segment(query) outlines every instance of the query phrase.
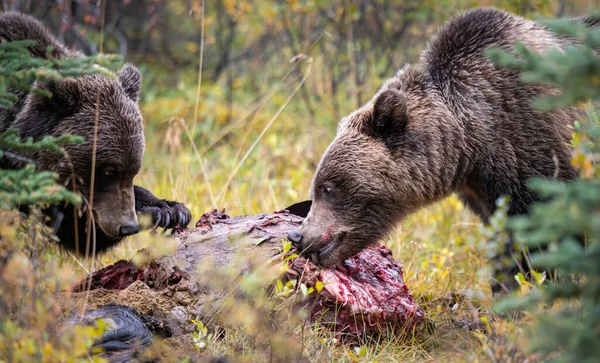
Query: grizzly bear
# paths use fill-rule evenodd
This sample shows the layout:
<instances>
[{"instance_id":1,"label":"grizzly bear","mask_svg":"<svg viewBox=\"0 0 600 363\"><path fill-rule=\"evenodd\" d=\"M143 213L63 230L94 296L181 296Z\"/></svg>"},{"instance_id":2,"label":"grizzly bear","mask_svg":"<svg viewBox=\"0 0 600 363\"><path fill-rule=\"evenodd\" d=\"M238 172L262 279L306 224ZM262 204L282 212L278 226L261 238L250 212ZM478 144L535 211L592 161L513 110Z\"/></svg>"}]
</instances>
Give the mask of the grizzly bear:
<instances>
[{"instance_id":1,"label":"grizzly bear","mask_svg":"<svg viewBox=\"0 0 600 363\"><path fill-rule=\"evenodd\" d=\"M189 210L181 203L159 199L146 189L133 185L133 179L140 169L145 145L141 113L138 106L138 97L141 81L140 71L132 65L126 65L119 71L116 79L96 74L58 80L35 85L50 92L52 97L46 97L33 92L14 91L18 98L11 109L0 109L0 133L11 128L19 129L20 138L38 140L46 136L59 136L65 134L80 135L86 140L83 144L65 146L65 156L48 151L40 151L27 156L34 160L37 169L58 173L60 183L72 190L74 186L84 201L78 209L68 204L59 206L58 213L52 214L63 219L55 232L61 243L66 249L86 254L91 253L91 249L101 252L117 244L127 236L137 233L140 229L137 213L150 214L155 227L173 228L177 226L186 226L191 218ZM0 13L0 40L7 41L31 40L37 43L29 49L33 57L64 59L84 56L80 53L71 51L58 41L34 18L19 13ZM4 157L0 162L0 168L19 168L23 166L19 160ZM88 217L93 222L88 229ZM92 166L95 175L92 181Z\"/></svg>"},{"instance_id":2,"label":"grizzly bear","mask_svg":"<svg viewBox=\"0 0 600 363\"><path fill-rule=\"evenodd\" d=\"M582 111L576 108L565 108L547 112L538 111L532 107L532 100L542 95L556 93L557 89L549 85L522 82L518 71L494 64L485 55L486 50L492 48L511 50L517 41L540 53L576 44L574 40L558 36L540 24L500 10L484 8L468 11L445 24L430 41L417 64L407 65L384 84L370 102L341 120L335 138L324 154L317 168L311 188L312 207L302 226L289 234L289 239L321 266L329 266L339 263L386 236L403 218L419 209L456 192L465 205L487 222L494 211L497 199L502 196L510 197L508 215L526 213L531 204L539 199L526 185L533 176L567 181L577 178L579 173L570 163L572 151L569 147L573 122L582 116ZM590 26L596 22L578 19Z\"/></svg>"}]
</instances>

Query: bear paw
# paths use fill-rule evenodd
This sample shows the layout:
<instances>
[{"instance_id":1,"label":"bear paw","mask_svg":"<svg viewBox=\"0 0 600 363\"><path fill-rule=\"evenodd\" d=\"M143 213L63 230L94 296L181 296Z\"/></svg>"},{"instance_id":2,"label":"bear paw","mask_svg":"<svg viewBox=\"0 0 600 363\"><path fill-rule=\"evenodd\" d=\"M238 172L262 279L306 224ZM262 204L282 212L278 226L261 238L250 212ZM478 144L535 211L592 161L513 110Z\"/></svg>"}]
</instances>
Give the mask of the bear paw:
<instances>
[{"instance_id":1,"label":"bear paw","mask_svg":"<svg viewBox=\"0 0 600 363\"><path fill-rule=\"evenodd\" d=\"M170 229L177 227L185 228L189 223L191 219L191 213L184 204L172 201L162 200L160 203L139 208L137 212L143 214L148 214L152 216L153 229L161 228Z\"/></svg>"}]
</instances>

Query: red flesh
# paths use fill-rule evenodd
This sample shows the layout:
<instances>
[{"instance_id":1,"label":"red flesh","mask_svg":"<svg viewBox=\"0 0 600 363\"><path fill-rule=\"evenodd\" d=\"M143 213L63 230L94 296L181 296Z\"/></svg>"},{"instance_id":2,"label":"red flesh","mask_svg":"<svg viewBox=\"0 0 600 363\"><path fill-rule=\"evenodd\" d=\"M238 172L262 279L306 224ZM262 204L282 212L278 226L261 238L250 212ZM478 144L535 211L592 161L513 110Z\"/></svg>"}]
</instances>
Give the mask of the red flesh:
<instances>
[{"instance_id":1,"label":"red flesh","mask_svg":"<svg viewBox=\"0 0 600 363\"><path fill-rule=\"evenodd\" d=\"M307 259L300 257L290 263L290 278L300 278L299 283L303 283L310 287L316 287L316 282L321 281L324 287L320 294L313 298L314 302L311 313L313 320L333 320L336 331L357 335L376 333L384 331L388 328L396 330L408 330L424 320L423 312L414 300L403 280L402 266L393 259L391 251L385 246L370 247L339 266L331 269L320 269Z\"/></svg>"},{"instance_id":2,"label":"red flesh","mask_svg":"<svg viewBox=\"0 0 600 363\"><path fill-rule=\"evenodd\" d=\"M396 331L409 331L424 320L424 313L415 302L403 280L403 270L401 265L393 260L391 251L385 245L369 248L349 259L339 266L331 269L321 269L304 257L300 257L290 261L290 267L287 273L287 279L299 279L297 286L303 283L315 289L315 293L309 295L311 317L313 321L320 321L335 330L354 336L383 332L389 327ZM129 261L120 261L103 269L96 271L74 288L75 291L83 291L87 288L121 290L139 279L155 289L161 289L189 278L185 271L171 271L166 275L160 272L160 259L144 266L138 267ZM223 211L213 210L200 218L194 230L209 231L213 226L229 218ZM272 225L281 223L281 217L262 219L249 230L268 229ZM316 293L316 284L320 280L324 287L320 293ZM322 238L331 238L332 234L329 228ZM189 228L177 232L182 233L190 233Z\"/></svg>"}]
</instances>

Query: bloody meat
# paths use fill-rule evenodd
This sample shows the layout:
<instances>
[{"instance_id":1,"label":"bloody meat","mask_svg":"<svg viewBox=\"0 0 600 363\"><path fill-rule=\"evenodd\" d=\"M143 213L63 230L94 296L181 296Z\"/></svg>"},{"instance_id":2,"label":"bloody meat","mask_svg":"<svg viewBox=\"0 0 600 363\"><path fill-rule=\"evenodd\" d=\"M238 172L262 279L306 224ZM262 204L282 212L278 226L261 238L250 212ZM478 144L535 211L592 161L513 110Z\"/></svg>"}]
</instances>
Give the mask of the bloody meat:
<instances>
[{"instance_id":1,"label":"bloody meat","mask_svg":"<svg viewBox=\"0 0 600 363\"><path fill-rule=\"evenodd\" d=\"M315 289L318 281L322 282L323 289L310 298L312 320L331 327L337 331L355 336L360 335L384 332L389 329L396 331L407 331L424 321L424 314L408 290L403 278L403 266L393 259L391 250L384 246L375 246L367 249L334 268L328 269L320 269L308 259L301 257L291 260L287 274L288 279L297 279L297 287L302 283Z\"/></svg>"},{"instance_id":2,"label":"bloody meat","mask_svg":"<svg viewBox=\"0 0 600 363\"><path fill-rule=\"evenodd\" d=\"M247 265L234 257L241 251L247 256L251 251L254 258L263 261L282 258L281 243L289 231L299 227L303 219L287 212L230 218L222 211L215 210L202 216L194 229L178 231L180 241L177 251L172 255L160 257L142 266L137 266L130 261L121 261L93 273L73 290L77 292L92 289L124 290L136 281L142 281L154 291L177 291L191 295L191 300L201 306L207 301L217 303L212 296L227 296L221 291L212 291L210 286L191 289L196 279L197 267L206 259L213 261L219 266L237 266L240 272L246 271ZM310 294L304 302L313 322L318 322L336 331L356 336L363 334L375 333L391 329L395 332L410 331L425 319L423 312L415 302L404 281L402 266L393 259L391 251L386 246L370 247L333 269L321 269L305 258L299 257L288 261L289 266L284 279L297 281L298 288L303 284L316 290L317 281L321 281L324 286L321 292ZM195 313L196 305L180 306ZM195 316L191 312L189 317L183 320L188 321Z\"/></svg>"}]
</instances>

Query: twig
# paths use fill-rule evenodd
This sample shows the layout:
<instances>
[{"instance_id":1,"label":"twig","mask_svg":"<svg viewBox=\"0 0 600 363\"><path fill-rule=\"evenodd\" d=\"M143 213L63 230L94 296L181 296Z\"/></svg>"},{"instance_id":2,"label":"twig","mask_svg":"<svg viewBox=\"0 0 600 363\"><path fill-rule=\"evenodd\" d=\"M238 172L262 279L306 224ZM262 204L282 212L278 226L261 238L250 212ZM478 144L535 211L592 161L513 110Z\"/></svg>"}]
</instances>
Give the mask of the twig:
<instances>
[{"instance_id":1,"label":"twig","mask_svg":"<svg viewBox=\"0 0 600 363\"><path fill-rule=\"evenodd\" d=\"M201 90L203 61L204 43L204 21L205 17L204 6L204 0L201 0L201 34L199 56L199 63L197 87L195 107L194 108L194 113L193 122L194 132L197 122ZM217 208L217 205L204 162L196 146L192 135L186 125L181 119L182 124L184 128L200 164L204 179L211 198L213 208Z\"/></svg>"},{"instance_id":2,"label":"twig","mask_svg":"<svg viewBox=\"0 0 600 363\"><path fill-rule=\"evenodd\" d=\"M96 99L94 123L94 132L92 150L91 175L90 192L90 201L88 209L88 215L86 247L85 257L89 256L90 239L93 235L92 241L91 270L95 270L96 237L95 221L93 215L94 187L95 189L95 175L98 131L99 111L100 94L99 88L96 93ZM101 18L100 16L101 29L99 43L99 52L102 53L103 51L104 29L106 1L99 0L101 7ZM91 278L90 276L89 285L86 289L87 292L82 309L82 315L85 310L89 297L91 289ZM86 200L83 197L82 200Z\"/></svg>"},{"instance_id":3,"label":"twig","mask_svg":"<svg viewBox=\"0 0 600 363\"><path fill-rule=\"evenodd\" d=\"M36 162L32 159L18 155L8 151L2 151L3 155L3 157L6 157L19 161L36 165Z\"/></svg>"},{"instance_id":4,"label":"twig","mask_svg":"<svg viewBox=\"0 0 600 363\"><path fill-rule=\"evenodd\" d=\"M288 104L291 100L296 94L305 82L311 72L312 64L312 58L308 58L309 65L305 75L299 84L292 93L269 121L258 136L254 142L247 151L236 167L230 175L226 183L220 193L217 199L221 200L229 186L234 176L236 175L240 168L261 139Z\"/></svg>"}]
</instances>

